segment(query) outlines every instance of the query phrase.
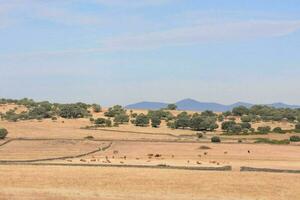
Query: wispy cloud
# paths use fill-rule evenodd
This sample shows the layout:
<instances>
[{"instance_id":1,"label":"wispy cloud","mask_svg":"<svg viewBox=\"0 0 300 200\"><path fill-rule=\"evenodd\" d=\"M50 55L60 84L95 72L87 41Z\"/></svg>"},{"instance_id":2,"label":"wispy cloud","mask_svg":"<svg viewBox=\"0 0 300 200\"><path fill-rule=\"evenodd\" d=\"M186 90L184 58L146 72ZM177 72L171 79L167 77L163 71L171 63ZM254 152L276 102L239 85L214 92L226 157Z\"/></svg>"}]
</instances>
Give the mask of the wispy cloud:
<instances>
[{"instance_id":1,"label":"wispy cloud","mask_svg":"<svg viewBox=\"0 0 300 200\"><path fill-rule=\"evenodd\" d=\"M168 3L174 2L174 0L92 0L92 2L98 3L103 5L110 6L134 7L151 6L155 6L162 5Z\"/></svg>"},{"instance_id":2,"label":"wispy cloud","mask_svg":"<svg viewBox=\"0 0 300 200\"><path fill-rule=\"evenodd\" d=\"M244 22L239 22L215 24L205 24L193 26L178 28L157 32L144 33L139 35L115 37L106 39L101 42L102 48L110 50L144 49L151 48L155 48L167 46L192 45L207 42L234 40L244 40L268 37L278 37L290 34L300 29L300 21L242 21Z\"/></svg>"},{"instance_id":3,"label":"wispy cloud","mask_svg":"<svg viewBox=\"0 0 300 200\"><path fill-rule=\"evenodd\" d=\"M25 57L56 56L60 55L64 56L78 54L100 53L121 51L136 50L146 50L172 46L179 46L198 45L202 43L232 41L245 41L253 39L280 37L288 35L300 30L300 21L261 21L258 20L254 21L244 21L227 23L209 24L204 24L192 26L176 28L162 31L144 33L137 35L117 36L104 39L98 42L98 47L84 49L70 49L53 51L35 52L20 54L14 54L13 56L3 55L0 57Z\"/></svg>"}]
</instances>

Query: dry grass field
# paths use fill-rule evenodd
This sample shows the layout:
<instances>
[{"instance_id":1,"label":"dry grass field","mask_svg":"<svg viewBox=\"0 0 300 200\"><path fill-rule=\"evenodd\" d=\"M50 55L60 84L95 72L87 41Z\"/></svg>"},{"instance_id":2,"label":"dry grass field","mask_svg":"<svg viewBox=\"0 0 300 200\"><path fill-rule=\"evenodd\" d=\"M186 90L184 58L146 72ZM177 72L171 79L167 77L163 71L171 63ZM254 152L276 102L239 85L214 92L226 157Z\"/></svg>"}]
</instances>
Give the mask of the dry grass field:
<instances>
[{"instance_id":1,"label":"dry grass field","mask_svg":"<svg viewBox=\"0 0 300 200\"><path fill-rule=\"evenodd\" d=\"M300 144L294 143L286 145L253 144L255 138L287 139L291 134L280 134L233 136L221 136L222 140L221 144L210 143L210 138L215 135L220 135L220 131L205 134L204 138L198 139L195 132L190 130L172 130L163 123L160 128L144 127L137 127L131 124L108 128L100 128L96 130L83 129L83 127L91 125L90 119L65 119L59 118L56 122L49 119L12 122L0 121L0 126L10 131L6 139L0 141L0 199L102 199L106 200L133 199L155 199L240 200L298 200L300 195L300 174L294 173L240 172L241 166L275 169L300 170ZM191 170L209 167L218 168L225 166L232 166L232 171L211 171ZM287 123L271 123L265 124L274 127L279 126L286 130L292 125ZM0 107L2 112L14 109L14 105ZM99 113L93 113L95 117L103 117L103 112ZM20 112L26 108L18 107L16 111ZM237 140L243 138L243 143L238 143ZM141 110L133 112L141 113L146 111ZM181 169L169 168L169 166L182 168ZM90 135L93 139L85 139ZM259 126L262 124L255 124L252 126Z\"/></svg>"}]
</instances>

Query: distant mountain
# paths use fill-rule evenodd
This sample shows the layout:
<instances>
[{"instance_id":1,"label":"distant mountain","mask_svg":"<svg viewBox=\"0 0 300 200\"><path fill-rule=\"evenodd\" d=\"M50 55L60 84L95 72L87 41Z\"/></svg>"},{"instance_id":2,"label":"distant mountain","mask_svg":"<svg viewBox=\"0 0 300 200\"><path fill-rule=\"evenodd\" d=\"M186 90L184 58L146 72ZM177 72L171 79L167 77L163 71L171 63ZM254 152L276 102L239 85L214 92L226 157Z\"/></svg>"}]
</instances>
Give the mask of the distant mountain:
<instances>
[{"instance_id":1,"label":"distant mountain","mask_svg":"<svg viewBox=\"0 0 300 200\"><path fill-rule=\"evenodd\" d=\"M162 108L166 108L168 104L167 103L153 102L148 102L144 101L146 102L141 102L129 105L126 106L127 109L142 109L157 110Z\"/></svg>"},{"instance_id":2,"label":"distant mountain","mask_svg":"<svg viewBox=\"0 0 300 200\"><path fill-rule=\"evenodd\" d=\"M209 110L217 112L221 112L228 111L232 110L234 107L243 106L250 108L250 107L254 105L254 104L243 102L239 102L229 105L225 105L217 103L209 102L200 102L196 100L187 98L189 99L184 99L175 103L177 105L178 109L179 110L183 110L200 111ZM167 107L168 103L154 102L139 102L141 103L132 104L125 107L128 109L145 109L156 110ZM290 108L294 109L296 108L300 108L300 106L296 105L290 105L282 103L274 103L272 104L268 104L266 105L271 106L277 108Z\"/></svg>"},{"instance_id":3,"label":"distant mountain","mask_svg":"<svg viewBox=\"0 0 300 200\"><path fill-rule=\"evenodd\" d=\"M295 109L300 108L300 106L298 105L290 105L283 103L275 103L271 104L268 104L268 106L271 106L277 108L288 108Z\"/></svg>"}]
</instances>

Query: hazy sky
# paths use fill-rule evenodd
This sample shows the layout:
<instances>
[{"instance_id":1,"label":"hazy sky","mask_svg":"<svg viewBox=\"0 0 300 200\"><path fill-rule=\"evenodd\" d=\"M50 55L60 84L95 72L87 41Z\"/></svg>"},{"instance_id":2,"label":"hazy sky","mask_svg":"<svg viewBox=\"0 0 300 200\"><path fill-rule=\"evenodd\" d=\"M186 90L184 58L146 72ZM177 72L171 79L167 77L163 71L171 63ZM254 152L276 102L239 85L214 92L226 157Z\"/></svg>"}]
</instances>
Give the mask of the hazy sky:
<instances>
[{"instance_id":1,"label":"hazy sky","mask_svg":"<svg viewBox=\"0 0 300 200\"><path fill-rule=\"evenodd\" d=\"M114 104L126 104L144 100L155 101L174 102L183 98L194 98L201 101L211 101L228 104L240 101L260 103L283 102L300 105L300 0L161 0L8 0L0 0L0 97L13 98L30 97L39 100L47 100L63 102L75 101L96 102L106 106Z\"/></svg>"}]
</instances>

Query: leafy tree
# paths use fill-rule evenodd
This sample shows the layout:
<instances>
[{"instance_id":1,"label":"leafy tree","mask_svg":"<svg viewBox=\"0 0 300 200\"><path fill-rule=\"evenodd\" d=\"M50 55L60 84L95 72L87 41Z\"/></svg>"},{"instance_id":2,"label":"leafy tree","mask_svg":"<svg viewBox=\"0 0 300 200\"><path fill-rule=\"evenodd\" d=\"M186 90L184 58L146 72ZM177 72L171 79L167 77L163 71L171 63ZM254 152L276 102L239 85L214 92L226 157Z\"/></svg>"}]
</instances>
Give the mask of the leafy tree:
<instances>
[{"instance_id":1,"label":"leafy tree","mask_svg":"<svg viewBox=\"0 0 300 200\"><path fill-rule=\"evenodd\" d=\"M175 128L184 128L182 129L186 128L190 126L190 117L187 112L183 112L179 114L178 115L176 118L175 123L174 121Z\"/></svg>"},{"instance_id":2,"label":"leafy tree","mask_svg":"<svg viewBox=\"0 0 300 200\"><path fill-rule=\"evenodd\" d=\"M147 126L149 124L149 120L148 116L142 113L140 114L136 117L135 124L137 126Z\"/></svg>"},{"instance_id":3,"label":"leafy tree","mask_svg":"<svg viewBox=\"0 0 300 200\"><path fill-rule=\"evenodd\" d=\"M177 109L177 105L175 104L169 104L167 107L168 110L176 110Z\"/></svg>"},{"instance_id":4,"label":"leafy tree","mask_svg":"<svg viewBox=\"0 0 300 200\"><path fill-rule=\"evenodd\" d=\"M205 131L203 130L212 131L219 127L218 126L216 123L216 118L214 117L196 114L194 114L191 119L190 122L190 126L193 130L200 131Z\"/></svg>"},{"instance_id":5,"label":"leafy tree","mask_svg":"<svg viewBox=\"0 0 300 200\"><path fill-rule=\"evenodd\" d=\"M232 114L232 112L228 111L226 111L221 114L226 117L233 115Z\"/></svg>"},{"instance_id":6,"label":"leafy tree","mask_svg":"<svg viewBox=\"0 0 300 200\"><path fill-rule=\"evenodd\" d=\"M243 106L240 106L233 108L232 112L234 116L239 116L248 115L249 113L249 109L247 107Z\"/></svg>"},{"instance_id":7,"label":"leafy tree","mask_svg":"<svg viewBox=\"0 0 300 200\"><path fill-rule=\"evenodd\" d=\"M244 129L250 129L251 128L251 124L247 122L242 122L244 123L240 123L240 124L243 130Z\"/></svg>"},{"instance_id":8,"label":"leafy tree","mask_svg":"<svg viewBox=\"0 0 300 200\"><path fill-rule=\"evenodd\" d=\"M108 109L108 111L103 114L107 117L116 117L114 116L119 115L124 116L126 113L126 111L123 107L119 105L116 105Z\"/></svg>"},{"instance_id":9,"label":"leafy tree","mask_svg":"<svg viewBox=\"0 0 300 200\"><path fill-rule=\"evenodd\" d=\"M226 121L222 123L221 128L223 130L229 132L230 129L235 125L236 125L236 122L234 121Z\"/></svg>"},{"instance_id":10,"label":"leafy tree","mask_svg":"<svg viewBox=\"0 0 300 200\"><path fill-rule=\"evenodd\" d=\"M152 127L156 127L160 126L161 122L161 118L160 120L159 116L154 115L153 117L152 115L151 121L151 125Z\"/></svg>"},{"instance_id":11,"label":"leafy tree","mask_svg":"<svg viewBox=\"0 0 300 200\"><path fill-rule=\"evenodd\" d=\"M241 117L241 121L244 122L251 122L252 120L252 118L248 115L244 115Z\"/></svg>"},{"instance_id":12,"label":"leafy tree","mask_svg":"<svg viewBox=\"0 0 300 200\"><path fill-rule=\"evenodd\" d=\"M79 104L64 104L60 106L59 115L60 117L67 118L82 118L89 115L88 114L87 109Z\"/></svg>"},{"instance_id":13,"label":"leafy tree","mask_svg":"<svg viewBox=\"0 0 300 200\"><path fill-rule=\"evenodd\" d=\"M217 116L213 111L207 110L202 112L201 111L201 116L208 117L216 117Z\"/></svg>"},{"instance_id":14,"label":"leafy tree","mask_svg":"<svg viewBox=\"0 0 300 200\"><path fill-rule=\"evenodd\" d=\"M6 137L8 133L7 129L4 128L0 128L0 139L4 139Z\"/></svg>"},{"instance_id":15,"label":"leafy tree","mask_svg":"<svg viewBox=\"0 0 300 200\"><path fill-rule=\"evenodd\" d=\"M92 107L93 111L97 113L101 112L102 110L101 106L97 104L93 104Z\"/></svg>"},{"instance_id":16,"label":"leafy tree","mask_svg":"<svg viewBox=\"0 0 300 200\"><path fill-rule=\"evenodd\" d=\"M224 115L221 114L220 116L219 114L217 118L219 122L223 122L225 118Z\"/></svg>"},{"instance_id":17,"label":"leafy tree","mask_svg":"<svg viewBox=\"0 0 300 200\"><path fill-rule=\"evenodd\" d=\"M129 116L124 112L125 113L116 114L114 118L114 122L119 123L117 124L122 124L130 122L129 121Z\"/></svg>"}]
</instances>

